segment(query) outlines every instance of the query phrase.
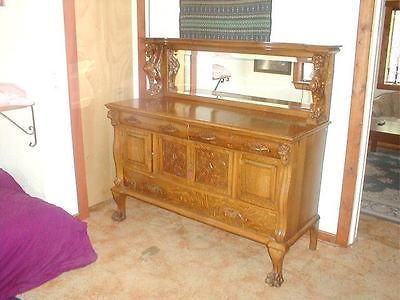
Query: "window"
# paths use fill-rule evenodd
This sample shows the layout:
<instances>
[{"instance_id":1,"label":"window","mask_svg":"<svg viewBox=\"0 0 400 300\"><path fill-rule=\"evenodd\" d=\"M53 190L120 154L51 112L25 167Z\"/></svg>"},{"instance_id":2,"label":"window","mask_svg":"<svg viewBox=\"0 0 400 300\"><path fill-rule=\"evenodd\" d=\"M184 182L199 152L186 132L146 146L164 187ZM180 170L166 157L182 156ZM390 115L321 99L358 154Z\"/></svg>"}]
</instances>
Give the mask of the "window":
<instances>
[{"instance_id":1,"label":"window","mask_svg":"<svg viewBox=\"0 0 400 300\"><path fill-rule=\"evenodd\" d=\"M386 1L385 8L385 12L382 36L380 57L378 79L378 83L377 87L381 89L400 90L400 17L400 3L397 1Z\"/></svg>"}]
</instances>

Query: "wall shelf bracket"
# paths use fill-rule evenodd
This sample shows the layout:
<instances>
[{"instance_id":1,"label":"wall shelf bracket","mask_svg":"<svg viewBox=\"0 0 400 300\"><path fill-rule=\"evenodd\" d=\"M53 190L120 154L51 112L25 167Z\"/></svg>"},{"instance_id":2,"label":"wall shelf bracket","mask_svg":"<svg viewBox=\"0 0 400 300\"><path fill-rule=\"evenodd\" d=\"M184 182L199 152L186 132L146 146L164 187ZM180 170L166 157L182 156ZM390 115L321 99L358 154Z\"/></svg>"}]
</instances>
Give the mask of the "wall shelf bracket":
<instances>
[{"instance_id":1,"label":"wall shelf bracket","mask_svg":"<svg viewBox=\"0 0 400 300\"><path fill-rule=\"evenodd\" d=\"M8 116L2 112L0 110L0 115L2 116L10 122L20 130L24 133L28 135L32 135L33 137L33 142L32 140L29 144L30 147L35 147L37 144L36 126L35 121L35 117L33 105L34 104L30 105L29 106L31 111L32 125L31 125L26 129L24 128L15 121Z\"/></svg>"}]
</instances>

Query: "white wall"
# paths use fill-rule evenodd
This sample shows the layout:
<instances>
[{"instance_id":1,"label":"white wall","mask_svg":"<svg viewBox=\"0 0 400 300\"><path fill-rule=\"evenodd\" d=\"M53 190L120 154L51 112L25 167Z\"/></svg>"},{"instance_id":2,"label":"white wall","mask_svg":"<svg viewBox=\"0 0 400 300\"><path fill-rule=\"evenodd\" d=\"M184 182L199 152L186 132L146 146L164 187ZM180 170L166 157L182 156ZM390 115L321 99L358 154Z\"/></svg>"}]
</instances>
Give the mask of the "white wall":
<instances>
[{"instance_id":1,"label":"white wall","mask_svg":"<svg viewBox=\"0 0 400 300\"><path fill-rule=\"evenodd\" d=\"M179 38L179 15L180 7L179 0L146 0L146 9L147 13L146 22L146 36L152 37L156 37Z\"/></svg>"},{"instance_id":2,"label":"white wall","mask_svg":"<svg viewBox=\"0 0 400 300\"><path fill-rule=\"evenodd\" d=\"M78 213L72 145L66 63L64 24L62 0L43 0L39 1L25 0L5 1L5 6L0 8L0 82L11 82L19 85L26 90L30 97L35 100L36 122L37 126L38 144L34 149L28 146L31 138L20 132L8 122L0 117L0 167L10 172L28 193L42 198L47 201L63 208L72 214ZM9 113L16 119L28 126L30 117L29 110L19 110Z\"/></svg>"},{"instance_id":3,"label":"white wall","mask_svg":"<svg viewBox=\"0 0 400 300\"><path fill-rule=\"evenodd\" d=\"M359 0L332 0L328 1L312 0L295 1L289 0L274 0L272 7L272 23L271 42L287 42L332 45L343 45L342 50L336 55L335 73L332 96L331 119L332 123L329 128L322 181L319 213L321 217L320 230L335 234L337 229L341 195L347 137L349 113L351 100L355 53L359 6ZM175 37L179 31L176 17L177 13L167 14L152 8L151 24L150 28L160 27L158 31L151 30L151 37ZM172 9L177 7L179 12L179 0L166 0Z\"/></svg>"},{"instance_id":4,"label":"white wall","mask_svg":"<svg viewBox=\"0 0 400 300\"><path fill-rule=\"evenodd\" d=\"M336 57L334 80L332 96L331 117L332 124L329 126L323 171L319 212L321 217L320 230L336 234L337 229L341 196L347 137L353 78L357 29L358 23L359 0L340 0L330 1L308 0L300 1L280 0L273 2L272 25L271 41L293 42L315 44L342 45L341 50ZM286 20L290 20L289 27Z\"/></svg>"}]
</instances>

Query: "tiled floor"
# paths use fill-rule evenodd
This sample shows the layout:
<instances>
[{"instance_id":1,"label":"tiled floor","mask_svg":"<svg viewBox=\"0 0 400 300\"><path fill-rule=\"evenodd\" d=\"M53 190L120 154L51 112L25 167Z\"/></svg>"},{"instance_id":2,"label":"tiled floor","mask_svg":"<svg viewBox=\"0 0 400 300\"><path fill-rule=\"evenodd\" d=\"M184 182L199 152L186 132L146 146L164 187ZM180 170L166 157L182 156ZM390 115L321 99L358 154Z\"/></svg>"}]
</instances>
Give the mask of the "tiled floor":
<instances>
[{"instance_id":1,"label":"tiled floor","mask_svg":"<svg viewBox=\"0 0 400 300\"><path fill-rule=\"evenodd\" d=\"M194 221L131 198L128 202L127 219L121 223L114 223L110 218L115 205L111 201L98 206L91 214L89 221L89 232L93 245L99 256L97 262L85 268L66 273L39 288L22 295L24 300L39 299L162 299L354 299L400 299L400 226L369 217L363 216L361 221L358 241L351 247L344 249L319 241L317 252L308 250L308 237L303 238L291 248L284 261L284 273L285 281L281 288L271 288L263 282L272 265L263 245Z\"/></svg>"}]
</instances>

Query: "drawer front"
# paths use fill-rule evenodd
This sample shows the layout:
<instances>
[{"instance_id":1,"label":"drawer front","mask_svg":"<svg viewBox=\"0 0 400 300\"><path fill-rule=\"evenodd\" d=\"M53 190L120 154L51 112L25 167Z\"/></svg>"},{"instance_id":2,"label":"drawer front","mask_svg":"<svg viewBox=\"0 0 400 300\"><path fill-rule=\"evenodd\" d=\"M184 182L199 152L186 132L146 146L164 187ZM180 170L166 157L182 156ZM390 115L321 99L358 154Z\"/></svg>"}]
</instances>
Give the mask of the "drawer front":
<instances>
[{"instance_id":1,"label":"drawer front","mask_svg":"<svg viewBox=\"0 0 400 300\"><path fill-rule=\"evenodd\" d=\"M138 114L132 113L122 112L120 115L120 122L125 125L144 129L159 133L182 138L187 138L187 128L188 128L187 124L178 122L144 116Z\"/></svg>"},{"instance_id":2,"label":"drawer front","mask_svg":"<svg viewBox=\"0 0 400 300\"><path fill-rule=\"evenodd\" d=\"M234 150L245 152L253 153L269 157L280 158L279 149L282 144L278 142L263 138L256 138L242 134L222 130L211 127L192 125L189 126L188 135L189 139L195 141L218 146Z\"/></svg>"},{"instance_id":3,"label":"drawer front","mask_svg":"<svg viewBox=\"0 0 400 300\"><path fill-rule=\"evenodd\" d=\"M279 160L262 156L249 154L240 154L237 162L238 166L237 191L237 198L243 201L266 208L274 210L278 210L278 200L277 202L278 189L282 183L277 181L280 178L279 173L281 171L282 165Z\"/></svg>"},{"instance_id":4,"label":"drawer front","mask_svg":"<svg viewBox=\"0 0 400 300\"><path fill-rule=\"evenodd\" d=\"M163 204L167 204L166 208L170 209L176 207L180 213L185 215L184 211L190 212L190 217L206 222L211 219L238 229L250 232L257 235L266 235L271 236L275 229L277 221L277 214L273 211L238 201L233 201L227 198L212 196L206 193L165 182L161 180L131 171L126 173L125 184L132 190L138 193L155 199L157 204L163 207Z\"/></svg>"}]
</instances>

